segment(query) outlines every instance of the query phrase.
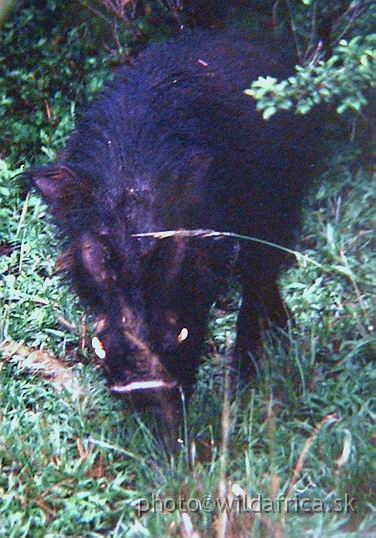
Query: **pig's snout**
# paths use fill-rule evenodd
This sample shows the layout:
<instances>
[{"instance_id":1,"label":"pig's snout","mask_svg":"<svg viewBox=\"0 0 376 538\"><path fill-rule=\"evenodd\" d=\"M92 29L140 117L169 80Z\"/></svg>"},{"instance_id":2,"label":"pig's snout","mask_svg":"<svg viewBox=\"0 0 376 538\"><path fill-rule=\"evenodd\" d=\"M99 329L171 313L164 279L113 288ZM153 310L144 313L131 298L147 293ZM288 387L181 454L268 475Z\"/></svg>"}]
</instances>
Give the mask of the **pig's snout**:
<instances>
[{"instance_id":1,"label":"pig's snout","mask_svg":"<svg viewBox=\"0 0 376 538\"><path fill-rule=\"evenodd\" d=\"M115 395L123 398L131 403L135 409L140 411L147 407L151 408L154 421L153 429L165 447L171 452L175 452L182 446L179 437L179 429L182 423L183 413L183 400L182 391L177 382L172 380L156 379L147 380L143 379L125 384L115 384L110 387L111 393Z\"/></svg>"}]
</instances>

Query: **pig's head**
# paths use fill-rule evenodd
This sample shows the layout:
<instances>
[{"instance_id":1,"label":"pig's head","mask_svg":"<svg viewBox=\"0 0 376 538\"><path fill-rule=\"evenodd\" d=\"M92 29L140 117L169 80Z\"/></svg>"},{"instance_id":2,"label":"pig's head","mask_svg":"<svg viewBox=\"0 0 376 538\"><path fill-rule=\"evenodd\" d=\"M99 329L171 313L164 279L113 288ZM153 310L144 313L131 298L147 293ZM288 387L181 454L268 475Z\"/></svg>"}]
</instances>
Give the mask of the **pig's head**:
<instances>
[{"instance_id":1,"label":"pig's head","mask_svg":"<svg viewBox=\"0 0 376 538\"><path fill-rule=\"evenodd\" d=\"M200 241L172 238L160 240L134 237L134 232L143 232L142 222L158 230L158 225L149 223L145 212L146 200L134 200L135 192L130 193L124 205L113 207L111 200L103 202L104 194L95 192L91 184L80 177L79 182L74 172L66 166L57 166L34 173L33 182L49 205L67 243L66 249L57 261L57 268L67 272L78 294L89 306L95 314L93 347L99 357L103 359L111 393L132 401L138 407L149 404L161 418L165 428L175 437L181 413L181 390L190 396L197 372L199 356L207 329L207 317L214 297L215 281L207 246L202 249ZM140 202L142 215L138 216ZM149 217L153 209L148 207Z\"/></svg>"}]
</instances>

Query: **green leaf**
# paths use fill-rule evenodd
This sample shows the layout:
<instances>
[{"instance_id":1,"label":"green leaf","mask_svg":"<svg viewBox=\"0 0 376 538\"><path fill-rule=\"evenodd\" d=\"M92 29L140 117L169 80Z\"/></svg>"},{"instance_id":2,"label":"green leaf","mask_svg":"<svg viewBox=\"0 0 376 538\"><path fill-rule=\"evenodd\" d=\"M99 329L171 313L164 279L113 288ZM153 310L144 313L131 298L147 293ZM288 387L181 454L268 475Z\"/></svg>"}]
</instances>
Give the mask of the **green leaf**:
<instances>
[{"instance_id":1,"label":"green leaf","mask_svg":"<svg viewBox=\"0 0 376 538\"><path fill-rule=\"evenodd\" d=\"M273 106L272 106L265 109L262 115L263 117L263 119L267 120L271 118L277 111L277 107Z\"/></svg>"}]
</instances>

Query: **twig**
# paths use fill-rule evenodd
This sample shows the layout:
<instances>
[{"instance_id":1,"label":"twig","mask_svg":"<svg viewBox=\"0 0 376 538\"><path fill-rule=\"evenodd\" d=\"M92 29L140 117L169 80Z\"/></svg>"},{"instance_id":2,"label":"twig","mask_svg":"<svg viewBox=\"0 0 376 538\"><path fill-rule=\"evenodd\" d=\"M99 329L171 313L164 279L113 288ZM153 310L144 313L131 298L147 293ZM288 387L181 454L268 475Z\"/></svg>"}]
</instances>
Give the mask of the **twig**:
<instances>
[{"instance_id":1,"label":"twig","mask_svg":"<svg viewBox=\"0 0 376 538\"><path fill-rule=\"evenodd\" d=\"M77 330L75 325L71 323L67 320L61 315L60 314L57 318L58 323L71 332L75 333L76 331Z\"/></svg>"},{"instance_id":2,"label":"twig","mask_svg":"<svg viewBox=\"0 0 376 538\"><path fill-rule=\"evenodd\" d=\"M132 3L132 0L98 0L100 4L102 4L108 11L113 13L118 19L125 23L129 23L129 17L125 6L130 3Z\"/></svg>"},{"instance_id":3,"label":"twig","mask_svg":"<svg viewBox=\"0 0 376 538\"><path fill-rule=\"evenodd\" d=\"M298 58L300 64L301 62L302 64L302 58L299 44L297 36L297 31L291 8L291 4L290 0L286 0L286 3L289 14L290 20L290 24L293 38Z\"/></svg>"},{"instance_id":4,"label":"twig","mask_svg":"<svg viewBox=\"0 0 376 538\"><path fill-rule=\"evenodd\" d=\"M345 27L338 37L333 41L332 45L333 47L339 43L342 38L346 35L348 31L351 27L356 19L363 13L365 12L366 8L365 6L361 7L360 5L354 7L350 4L349 8L341 15L340 19L341 19L349 15L350 17L348 24ZM353 12L351 16L351 14L352 10Z\"/></svg>"},{"instance_id":5,"label":"twig","mask_svg":"<svg viewBox=\"0 0 376 538\"><path fill-rule=\"evenodd\" d=\"M228 366L229 357L226 354L225 361L224 388L224 398L221 423L222 439L220 453L220 476L218 486L218 499L226 499L227 494L226 479L226 469L228 456L231 425L232 420L230 410L230 372ZM229 519L229 515L225 509L220 513L217 529L217 538L226 538Z\"/></svg>"},{"instance_id":6,"label":"twig","mask_svg":"<svg viewBox=\"0 0 376 538\"><path fill-rule=\"evenodd\" d=\"M314 3L313 7L313 11L311 23L311 29L308 44L304 53L304 61L306 61L309 57L310 53L313 48L314 42L314 37L316 34L316 20L317 22L316 15L317 15L316 10L316 3ZM320 45L316 46L309 61L309 64L313 63L313 59L317 57L317 50L321 49Z\"/></svg>"},{"instance_id":7,"label":"twig","mask_svg":"<svg viewBox=\"0 0 376 538\"><path fill-rule=\"evenodd\" d=\"M274 32L275 32L278 25L277 18L277 10L279 6L280 0L276 0L274 4L273 3L272 14L272 20L273 28Z\"/></svg>"},{"instance_id":8,"label":"twig","mask_svg":"<svg viewBox=\"0 0 376 538\"><path fill-rule=\"evenodd\" d=\"M333 413L326 416L316 425L310 437L306 441L304 445L303 449L296 463L290 483L284 502L284 507L282 516L284 521L285 515L287 511L288 506L288 502L291 497L292 493L297 482L304 465L308 453L319 434L324 426L330 423L338 421L339 417L337 413Z\"/></svg>"},{"instance_id":9,"label":"twig","mask_svg":"<svg viewBox=\"0 0 376 538\"><path fill-rule=\"evenodd\" d=\"M252 241L269 247L274 248L295 256L297 260L308 262L320 269L328 273L332 273L332 270L325 267L311 258L299 252L266 240L261 239L254 237L231 232L221 232L209 229L194 229L192 230L182 229L172 230L132 234L131 237L139 238L146 237L151 237L162 240L167 239L172 237L189 239L192 238L200 238L204 239L209 238L215 238L219 239L227 237L242 240Z\"/></svg>"},{"instance_id":10,"label":"twig","mask_svg":"<svg viewBox=\"0 0 376 538\"><path fill-rule=\"evenodd\" d=\"M86 9L97 17L103 20L106 24L110 24L110 19L107 17L97 9L92 6L85 0L79 0L79 3Z\"/></svg>"},{"instance_id":11,"label":"twig","mask_svg":"<svg viewBox=\"0 0 376 538\"><path fill-rule=\"evenodd\" d=\"M349 458L351 453L352 443L352 436L351 432L347 429L343 430L344 435L344 439L342 452L340 456L336 461L335 468L335 475L337 478L339 474L342 467L345 465Z\"/></svg>"},{"instance_id":12,"label":"twig","mask_svg":"<svg viewBox=\"0 0 376 538\"><path fill-rule=\"evenodd\" d=\"M77 394L81 391L77 377L72 368L68 366L62 361L47 352L27 347L22 343L17 343L13 341L1 343L0 348L6 360L19 363L25 369L30 371L34 374L45 379L54 386L57 391L67 390L73 394Z\"/></svg>"}]
</instances>

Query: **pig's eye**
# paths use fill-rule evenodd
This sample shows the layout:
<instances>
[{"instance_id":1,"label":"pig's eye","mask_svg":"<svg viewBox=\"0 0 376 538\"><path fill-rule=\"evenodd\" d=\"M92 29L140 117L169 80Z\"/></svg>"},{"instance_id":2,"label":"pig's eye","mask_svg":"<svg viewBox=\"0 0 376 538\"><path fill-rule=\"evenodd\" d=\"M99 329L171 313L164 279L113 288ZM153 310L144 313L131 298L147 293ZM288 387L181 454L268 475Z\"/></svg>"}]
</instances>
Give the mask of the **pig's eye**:
<instances>
[{"instance_id":1,"label":"pig's eye","mask_svg":"<svg viewBox=\"0 0 376 538\"><path fill-rule=\"evenodd\" d=\"M106 353L102 342L101 341L98 337L93 337L91 342L95 353L100 359L104 359L106 357Z\"/></svg>"},{"instance_id":2,"label":"pig's eye","mask_svg":"<svg viewBox=\"0 0 376 538\"><path fill-rule=\"evenodd\" d=\"M188 329L185 327L183 327L177 337L177 342L180 343L181 343L187 339L189 334Z\"/></svg>"}]
</instances>

